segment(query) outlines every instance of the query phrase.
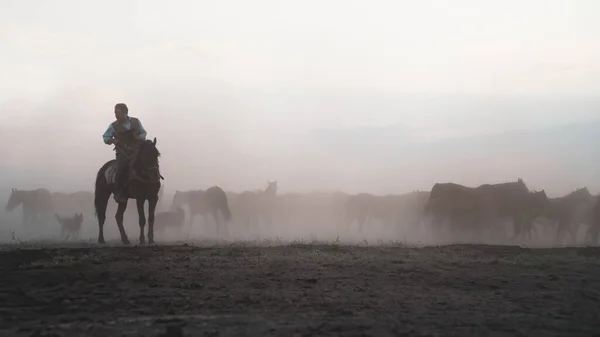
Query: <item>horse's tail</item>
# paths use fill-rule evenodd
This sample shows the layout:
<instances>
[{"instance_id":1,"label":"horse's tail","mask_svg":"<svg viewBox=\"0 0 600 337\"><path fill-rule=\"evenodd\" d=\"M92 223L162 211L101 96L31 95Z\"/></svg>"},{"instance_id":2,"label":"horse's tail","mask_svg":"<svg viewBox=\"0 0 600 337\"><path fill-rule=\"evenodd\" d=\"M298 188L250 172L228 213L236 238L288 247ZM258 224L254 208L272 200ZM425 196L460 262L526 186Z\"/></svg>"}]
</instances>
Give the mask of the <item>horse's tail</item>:
<instances>
[{"instance_id":1,"label":"horse's tail","mask_svg":"<svg viewBox=\"0 0 600 337\"><path fill-rule=\"evenodd\" d=\"M224 218L227 222L231 221L232 215L229 207L227 197L226 199L226 195L224 198L224 202L221 208Z\"/></svg>"},{"instance_id":2,"label":"horse's tail","mask_svg":"<svg viewBox=\"0 0 600 337\"><path fill-rule=\"evenodd\" d=\"M107 193L109 191L101 191L108 188L108 183L104 174L106 170L112 163L117 160L110 160L101 167L97 173L95 182L94 199L94 210L95 208L94 216L97 217L99 208L106 208L105 199L107 198L103 196L103 192Z\"/></svg>"}]
</instances>

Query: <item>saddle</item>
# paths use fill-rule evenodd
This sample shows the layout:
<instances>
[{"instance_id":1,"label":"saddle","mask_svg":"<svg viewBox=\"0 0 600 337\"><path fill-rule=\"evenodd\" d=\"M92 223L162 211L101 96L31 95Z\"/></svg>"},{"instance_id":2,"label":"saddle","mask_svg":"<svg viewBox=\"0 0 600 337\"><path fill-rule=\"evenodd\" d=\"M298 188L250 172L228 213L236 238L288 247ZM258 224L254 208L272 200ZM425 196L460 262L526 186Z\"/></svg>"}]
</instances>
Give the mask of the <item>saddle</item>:
<instances>
[{"instance_id":1,"label":"saddle","mask_svg":"<svg viewBox=\"0 0 600 337\"><path fill-rule=\"evenodd\" d=\"M129 164L127 169L124 175L124 186L126 186L129 182L135 175L134 167L136 160L136 154L135 149L129 148L127 152L123 151L123 148L120 144L119 146L115 145L113 151L122 151L129 159ZM111 184L115 184L118 165L116 160L109 165L105 171L105 176L107 183ZM116 156L119 154L115 154Z\"/></svg>"}]
</instances>

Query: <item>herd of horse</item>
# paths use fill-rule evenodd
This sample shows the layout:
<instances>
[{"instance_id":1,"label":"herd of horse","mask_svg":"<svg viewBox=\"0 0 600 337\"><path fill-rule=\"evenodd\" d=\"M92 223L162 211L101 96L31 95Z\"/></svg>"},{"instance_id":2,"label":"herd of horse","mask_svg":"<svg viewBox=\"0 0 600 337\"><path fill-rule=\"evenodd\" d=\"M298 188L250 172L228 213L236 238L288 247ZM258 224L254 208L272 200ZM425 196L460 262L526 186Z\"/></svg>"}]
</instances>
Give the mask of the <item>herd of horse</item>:
<instances>
[{"instance_id":1,"label":"herd of horse","mask_svg":"<svg viewBox=\"0 0 600 337\"><path fill-rule=\"evenodd\" d=\"M218 237L230 236L231 225L235 224L247 231L257 231L260 226L277 226L297 221L299 226L314 222L339 222L348 229L356 222L358 233L363 233L366 224L376 219L389 228L417 229L428 227L433 235L442 235L445 230L460 238L470 237L480 243L486 235L513 240L531 240L539 228L554 231L555 243L559 243L568 237L576 244L578 230L582 224L586 226L585 244L597 244L600 231L600 200L584 187L558 198L549 198L544 191L530 191L523 180L470 187L452 183L436 183L430 191L417 191L399 195L377 196L365 193L350 195L342 192L328 193L297 193L277 194L277 181L269 182L266 189L239 193L227 192L215 185L205 190L175 191L171 204L161 205L164 192L158 162L159 154L155 139L143 143L132 162L128 192L130 199L135 199L138 213L139 243L146 243L145 227L148 223L147 242L154 243L154 230L162 234L168 229L191 229L195 219L199 216L214 223ZM98 222L98 243L104 243L104 228L109 201L114 188L115 160L104 163L97 173L94 192L52 193L48 189L22 190L13 189L6 207L9 212L21 205L23 212L23 227L30 228L44 216L53 215L60 224L63 232L78 233L82 225L84 213L92 206ZM115 217L122 244L130 244L123 225L127 202L117 204ZM143 207L148 200L148 219ZM512 234L507 233L507 223L512 229Z\"/></svg>"}]
</instances>

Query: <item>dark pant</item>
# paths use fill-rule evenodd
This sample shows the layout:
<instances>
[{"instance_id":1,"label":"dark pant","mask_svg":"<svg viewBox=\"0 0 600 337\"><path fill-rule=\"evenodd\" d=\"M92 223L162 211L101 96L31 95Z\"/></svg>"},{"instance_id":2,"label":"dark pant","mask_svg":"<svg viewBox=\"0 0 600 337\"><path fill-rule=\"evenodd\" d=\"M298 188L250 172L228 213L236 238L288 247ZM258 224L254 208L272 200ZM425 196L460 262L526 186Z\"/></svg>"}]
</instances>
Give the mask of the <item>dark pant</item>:
<instances>
[{"instance_id":1,"label":"dark pant","mask_svg":"<svg viewBox=\"0 0 600 337\"><path fill-rule=\"evenodd\" d=\"M127 178L130 163L129 159L125 156L121 154L117 154L116 158L117 160L117 168L115 180L116 189L121 189L123 188Z\"/></svg>"}]
</instances>

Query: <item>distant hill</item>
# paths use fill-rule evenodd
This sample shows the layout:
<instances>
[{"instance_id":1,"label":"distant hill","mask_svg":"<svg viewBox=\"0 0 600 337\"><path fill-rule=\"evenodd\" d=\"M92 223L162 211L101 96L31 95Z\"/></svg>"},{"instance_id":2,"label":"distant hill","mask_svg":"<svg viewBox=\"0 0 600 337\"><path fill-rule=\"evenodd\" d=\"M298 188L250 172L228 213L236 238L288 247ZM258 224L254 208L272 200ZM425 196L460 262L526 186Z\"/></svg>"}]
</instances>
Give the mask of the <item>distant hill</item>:
<instances>
[{"instance_id":1,"label":"distant hill","mask_svg":"<svg viewBox=\"0 0 600 337\"><path fill-rule=\"evenodd\" d=\"M440 153L450 154L487 153L503 153L508 151L531 152L568 156L579 155L587 155L600 161L598 145L600 141L600 119L589 122L572 124L535 129L506 132L486 135L455 138L432 141L414 141L410 130L401 125L347 129L315 130L310 135L313 144L339 154L360 154L368 157L379 156L384 152L386 157L393 156L393 152L404 157L411 154Z\"/></svg>"},{"instance_id":2,"label":"distant hill","mask_svg":"<svg viewBox=\"0 0 600 337\"><path fill-rule=\"evenodd\" d=\"M468 137L456 138L426 142L413 140L409 130L400 125L380 128L375 127L340 130L320 130L310 134L312 146L328 153L331 160L345 163L345 165L361 167L379 174L371 179L375 183L384 178L392 187L397 181L409 181L416 186L425 188L434 182L449 181L470 185L500 180L505 181L522 177L534 188L544 188L555 196L561 195L577 187L588 186L595 194L600 188L600 118L589 122Z\"/></svg>"}]
</instances>

